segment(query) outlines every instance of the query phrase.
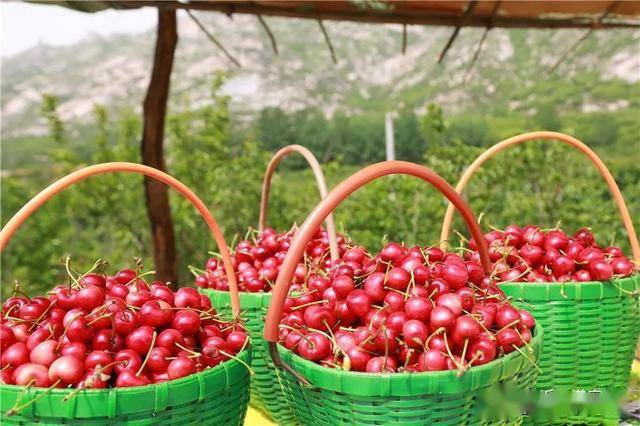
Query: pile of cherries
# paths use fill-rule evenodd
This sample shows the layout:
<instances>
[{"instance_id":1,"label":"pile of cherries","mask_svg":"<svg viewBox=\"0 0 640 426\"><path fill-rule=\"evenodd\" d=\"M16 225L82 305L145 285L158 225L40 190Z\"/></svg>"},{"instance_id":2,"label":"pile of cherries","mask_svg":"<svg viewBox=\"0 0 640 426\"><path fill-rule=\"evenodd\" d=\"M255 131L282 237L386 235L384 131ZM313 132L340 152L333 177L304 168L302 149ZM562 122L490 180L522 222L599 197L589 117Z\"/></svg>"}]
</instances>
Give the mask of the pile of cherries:
<instances>
[{"instance_id":1,"label":"pile of cherries","mask_svg":"<svg viewBox=\"0 0 640 426\"><path fill-rule=\"evenodd\" d=\"M114 276L92 273L70 279L70 284L57 286L45 297L29 298L17 291L3 303L0 324L1 366L1 383L27 386L89 388L126 387L141 386L180 378L217 365L233 357L246 346L248 339L243 327L237 321L227 322L219 319L208 298L201 295L194 288L181 288L174 292L164 282L154 281L149 285L135 270L123 269Z\"/></svg>"},{"instance_id":2,"label":"pile of cherries","mask_svg":"<svg viewBox=\"0 0 640 426\"><path fill-rule=\"evenodd\" d=\"M494 230L484 235L490 247L490 256L493 263L493 274L499 282L573 282L605 281L615 278L626 277L638 272L638 267L625 256L620 248L615 246L603 247L597 244L591 231L586 228L579 229L572 237L558 228L546 231L531 225L521 228L516 225L509 225L503 230ZM478 259L478 254L475 252L466 254L466 259ZM476 250L476 245L472 239L469 243L469 249Z\"/></svg>"},{"instance_id":3,"label":"pile of cherries","mask_svg":"<svg viewBox=\"0 0 640 426\"><path fill-rule=\"evenodd\" d=\"M523 349L531 339L536 320L526 311L516 309L506 301L502 292L483 271L476 260L464 260L454 253L446 253L435 247L407 247L391 241L375 256L369 255L365 249L356 246L348 249L341 258L341 263L328 269L325 273L311 273L303 283L293 283L285 305L280 327L280 343L302 357L328 367L361 372L420 372L456 369L460 375L472 366L484 364L516 350L527 356L528 348Z\"/></svg>"},{"instance_id":4,"label":"pile of cherries","mask_svg":"<svg viewBox=\"0 0 640 426\"><path fill-rule=\"evenodd\" d=\"M252 242L245 239L238 244L231 255L239 290L245 292L270 292L279 273L280 266L284 259L296 229L295 227L286 232L278 233L273 228L266 228L261 232L257 232ZM295 274L295 282L300 283L304 281L309 269L320 268L325 269L330 266L329 245L328 232L319 227L316 233L306 247L304 261L298 265ZM206 262L205 269L199 272L194 283L201 288L210 288L218 290L228 291L229 289L223 264L218 258L212 257ZM344 236L338 235L338 246L340 255L347 249Z\"/></svg>"}]
</instances>

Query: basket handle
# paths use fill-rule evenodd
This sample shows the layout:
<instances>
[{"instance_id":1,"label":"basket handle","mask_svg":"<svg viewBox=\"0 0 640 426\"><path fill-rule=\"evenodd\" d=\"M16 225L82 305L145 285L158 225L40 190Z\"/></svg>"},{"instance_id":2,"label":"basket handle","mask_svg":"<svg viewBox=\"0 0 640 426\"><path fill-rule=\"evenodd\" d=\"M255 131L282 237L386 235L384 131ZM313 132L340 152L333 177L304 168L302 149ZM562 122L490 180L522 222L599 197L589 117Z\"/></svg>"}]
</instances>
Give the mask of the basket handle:
<instances>
[{"instance_id":1,"label":"basket handle","mask_svg":"<svg viewBox=\"0 0 640 426\"><path fill-rule=\"evenodd\" d=\"M585 144L571 136L557 132L545 131L538 131L518 135L504 140L496 144L478 156L462 175L455 189L460 195L476 171L488 160L496 154L510 146L538 139L551 140L567 144L579 150L589 158L604 179L616 203L630 242L633 256L636 261L640 261L640 246L630 215L629 211L622 194L614 178L602 160ZM453 205L449 204L444 219L440 238L442 247L446 249L446 242L450 235L454 209Z\"/></svg>"},{"instance_id":2,"label":"basket handle","mask_svg":"<svg viewBox=\"0 0 640 426\"><path fill-rule=\"evenodd\" d=\"M483 269L488 275L491 271L491 265L488 249L481 229L473 213L465 202L445 180L429 168L413 163L402 161L387 161L371 165L357 172L342 182L331 191L326 198L319 203L308 216L294 237L280 269L273 292L266 319L264 337L270 342L278 342L278 325L280 321L284 304L295 269L303 255L306 245L321 222L342 202L357 189L374 180L383 176L395 174L401 174L415 176L432 185L456 206L461 213L471 233L477 239Z\"/></svg>"},{"instance_id":3,"label":"basket handle","mask_svg":"<svg viewBox=\"0 0 640 426\"><path fill-rule=\"evenodd\" d=\"M482 266L486 274L491 274L491 264L487 245L480 227L472 211L457 192L441 177L431 169L417 164L403 161L387 161L371 165L355 173L335 187L313 210L306 219L294 237L280 269L272 295L265 322L264 338L268 341L269 353L276 367L285 370L294 376L302 384L309 385L308 381L291 367L282 361L277 350L278 328L289 286L293 277L295 269L303 255L306 246L317 228L330 213L353 192L368 183L383 176L395 174L411 175L419 178L432 185L448 199L460 212L473 236L477 242Z\"/></svg>"},{"instance_id":4,"label":"basket handle","mask_svg":"<svg viewBox=\"0 0 640 426\"><path fill-rule=\"evenodd\" d=\"M208 226L220 250L227 275L232 296L231 303L234 316L238 316L240 312L240 305L237 285L228 247L221 231L215 219L204 203L194 192L181 182L168 174L154 168L140 164L124 162L112 162L94 165L77 170L56 181L37 194L18 211L6 224L0 231L0 252L5 248L13 235L24 222L48 200L68 187L91 176L114 172L121 172L142 174L155 179L170 186L176 190L195 207Z\"/></svg>"},{"instance_id":5,"label":"basket handle","mask_svg":"<svg viewBox=\"0 0 640 426\"><path fill-rule=\"evenodd\" d=\"M275 170L283 158L291 154L298 153L304 157L313 172L321 199L324 199L327 195L327 187L324 175L320 165L312 152L305 147L297 144L293 144L284 147L274 154L268 165L263 179L259 218L259 230L263 231L266 225L268 209L271 180ZM326 224L329 242L330 256L333 261L337 260L339 256L337 237L333 216L333 214L329 214L326 219Z\"/></svg>"}]
</instances>

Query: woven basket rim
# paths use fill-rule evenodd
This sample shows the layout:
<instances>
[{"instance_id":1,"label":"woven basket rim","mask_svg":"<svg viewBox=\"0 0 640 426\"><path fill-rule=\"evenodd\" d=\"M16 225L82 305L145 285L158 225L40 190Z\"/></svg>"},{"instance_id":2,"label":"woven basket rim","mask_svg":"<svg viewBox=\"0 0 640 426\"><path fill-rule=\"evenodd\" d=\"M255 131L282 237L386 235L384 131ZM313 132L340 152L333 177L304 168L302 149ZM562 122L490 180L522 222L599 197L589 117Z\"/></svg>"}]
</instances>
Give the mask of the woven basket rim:
<instances>
[{"instance_id":1,"label":"woven basket rim","mask_svg":"<svg viewBox=\"0 0 640 426\"><path fill-rule=\"evenodd\" d=\"M206 387L211 387L213 381L218 382L221 388L229 388L250 373L238 360L230 359L212 368L181 378L160 383L134 387L97 389L87 389L79 391L69 402L62 403L63 398L77 389L71 388L57 389L37 388L33 387L25 391L25 386L0 384L0 405L3 416L5 411L11 408L4 403L9 395L14 395L26 392L24 401L46 393L35 405L48 401L52 404L58 404L55 415L64 418L74 418L73 413L75 409L69 407L75 407L77 399L82 399L82 403L93 402L97 404L107 401L113 401L115 410L112 414L116 417L138 413L146 411L150 413L161 411L157 407L159 395L168 395L170 392L173 398L179 394L180 403L184 404L196 401L205 397ZM124 398L134 398L142 405L146 400L155 402L146 406L137 406L135 411L126 410L121 411L115 401ZM251 347L248 347L236 356L246 363L250 363L252 358ZM200 391L185 393L183 389L192 387Z\"/></svg>"},{"instance_id":2,"label":"woven basket rim","mask_svg":"<svg viewBox=\"0 0 640 426\"><path fill-rule=\"evenodd\" d=\"M537 283L523 282L499 283L500 288L509 296L517 299L521 299L531 301L539 301L598 300L625 297L633 297L628 293L640 292L640 272L627 277L614 279L608 281L570 282L561 283L559 282Z\"/></svg>"},{"instance_id":3,"label":"woven basket rim","mask_svg":"<svg viewBox=\"0 0 640 426\"><path fill-rule=\"evenodd\" d=\"M448 370L444 371L413 373L392 373L386 374L354 372L328 368L304 359L278 344L278 350L283 360L307 379L315 387L354 395L371 396L404 396L434 394L452 394L480 389L516 374L525 367L530 366L530 361L526 360L523 355L516 351L483 365L473 367L460 377L456 377L457 371ZM528 355L532 359L537 361L544 333L540 325L536 325L533 338L530 343L533 353Z\"/></svg>"},{"instance_id":4,"label":"woven basket rim","mask_svg":"<svg viewBox=\"0 0 640 426\"><path fill-rule=\"evenodd\" d=\"M241 307L242 309L253 308L268 308L271 299L272 293L268 292L239 292ZM198 288L199 292L208 296L211 298L216 298L220 302L230 303L230 294L228 291L205 288Z\"/></svg>"}]
</instances>

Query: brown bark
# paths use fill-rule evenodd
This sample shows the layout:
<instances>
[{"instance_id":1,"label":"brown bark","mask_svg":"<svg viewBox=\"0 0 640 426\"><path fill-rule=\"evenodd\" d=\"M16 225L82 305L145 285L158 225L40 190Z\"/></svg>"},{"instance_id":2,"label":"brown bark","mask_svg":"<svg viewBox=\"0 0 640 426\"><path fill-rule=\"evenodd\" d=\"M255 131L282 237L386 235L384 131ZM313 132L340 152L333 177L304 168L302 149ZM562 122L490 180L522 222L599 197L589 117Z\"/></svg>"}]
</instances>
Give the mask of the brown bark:
<instances>
[{"instance_id":1,"label":"brown bark","mask_svg":"<svg viewBox=\"0 0 640 426\"><path fill-rule=\"evenodd\" d=\"M266 2L244 1L202 1L182 2L171 0L125 0L117 2L119 6L131 8L152 6L167 10L183 9L217 11L228 15L237 14L248 14L322 20L349 21L375 23L391 23L413 25L459 26L461 11L448 13L438 6L446 8L455 2L431 2L432 8L425 8L423 2L414 2L418 6L412 7L410 2L397 2L397 5L408 4L403 8L398 6L388 11L358 8L349 3L337 8L330 2L326 2L329 7L320 7L323 2L309 3L309 7L300 7L300 2L276 2L276 6ZM600 23L587 17L603 11L602 6L609 2L547 1L525 2L502 2L499 13L494 16L489 16L494 3L484 0L481 5L482 12L468 18L464 23L464 27L527 28L593 28L602 29L625 28L638 28L639 24L634 18L637 13L637 2L620 2L620 6L616 8L616 13L621 18L616 20L611 19ZM519 9L521 13L512 13Z\"/></svg>"},{"instance_id":2,"label":"brown bark","mask_svg":"<svg viewBox=\"0 0 640 426\"><path fill-rule=\"evenodd\" d=\"M159 9L157 34L153 68L146 96L143 105L144 126L142 143L141 147L143 164L165 170L163 151L164 128L167 102L175 48L177 43L176 14L175 10L167 10ZM168 188L162 183L145 177L145 191L147 211L151 226L154 248L154 259L158 279L174 283L178 283L177 257L175 243L175 237L168 196Z\"/></svg>"}]
</instances>

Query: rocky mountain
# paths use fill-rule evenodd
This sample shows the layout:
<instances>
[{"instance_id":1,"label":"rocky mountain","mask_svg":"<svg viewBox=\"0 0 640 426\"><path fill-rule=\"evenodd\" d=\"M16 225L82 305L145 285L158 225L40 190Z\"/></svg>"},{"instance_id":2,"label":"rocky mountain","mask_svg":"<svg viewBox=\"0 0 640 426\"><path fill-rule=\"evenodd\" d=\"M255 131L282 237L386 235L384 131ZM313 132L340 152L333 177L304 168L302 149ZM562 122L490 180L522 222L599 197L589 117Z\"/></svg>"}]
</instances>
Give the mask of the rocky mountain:
<instances>
[{"instance_id":1,"label":"rocky mountain","mask_svg":"<svg viewBox=\"0 0 640 426\"><path fill-rule=\"evenodd\" d=\"M251 113L267 106L278 106L289 111L315 105L329 115L336 111L392 110L405 105L417 109L430 102L438 102L451 111L511 109L533 114L541 98L575 112L612 111L640 103L640 32L631 30L609 30L597 32L585 41L552 74L548 71L555 62L583 33L578 30L492 30L473 69L467 74L468 66L482 34L483 29L463 29L442 65L435 61L452 30L438 27L409 27L406 54L401 53L402 27L395 25L374 25L338 22L325 22L338 59L335 65L316 21L266 18L276 38L280 54L275 56L265 32L255 17L198 13L198 17L242 65L238 68L232 64L186 15L181 15L178 24L179 38L171 91L172 108L192 107L208 102L210 81L215 73L225 71L229 78L223 89L231 96L233 110L241 117L251 117ZM140 108L150 73L155 31L151 30L140 35L91 36L76 45L65 47L38 46L2 61L2 137L42 134L46 129L39 112L43 94L54 94L60 99L60 113L63 120L80 122L91 114L95 103L112 108L127 107Z\"/></svg>"}]
</instances>

